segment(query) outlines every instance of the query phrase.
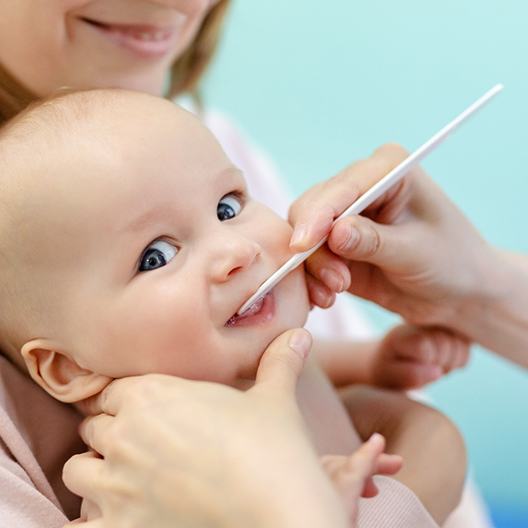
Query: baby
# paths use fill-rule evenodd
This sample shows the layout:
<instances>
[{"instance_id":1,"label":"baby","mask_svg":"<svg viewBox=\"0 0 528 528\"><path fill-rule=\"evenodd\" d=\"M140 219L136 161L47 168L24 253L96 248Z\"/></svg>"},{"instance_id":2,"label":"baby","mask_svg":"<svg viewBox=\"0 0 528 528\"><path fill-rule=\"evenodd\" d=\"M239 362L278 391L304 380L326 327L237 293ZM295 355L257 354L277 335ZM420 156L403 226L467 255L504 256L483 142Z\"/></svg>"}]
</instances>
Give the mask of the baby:
<instances>
[{"instance_id":1,"label":"baby","mask_svg":"<svg viewBox=\"0 0 528 528\"><path fill-rule=\"evenodd\" d=\"M154 372L248 388L252 384L261 355L271 341L284 330L304 325L310 307L302 266L292 272L249 312L241 316L235 313L256 287L289 257L290 224L248 196L242 173L229 161L212 135L195 117L167 101L142 94L101 90L63 95L30 109L0 131L0 178L3 196L0 211L0 277L3 307L0 323L0 348L52 396L63 402L79 402L100 392L112 379ZM314 361L309 361L299 382L298 399L318 453L348 456L361 444L339 397ZM439 451L430 463L440 466L460 460L455 451L464 449L456 435L448 458ZM455 472L448 492L441 478L436 493L457 494L462 483ZM431 466L423 469L431 482Z\"/></svg>"}]
</instances>

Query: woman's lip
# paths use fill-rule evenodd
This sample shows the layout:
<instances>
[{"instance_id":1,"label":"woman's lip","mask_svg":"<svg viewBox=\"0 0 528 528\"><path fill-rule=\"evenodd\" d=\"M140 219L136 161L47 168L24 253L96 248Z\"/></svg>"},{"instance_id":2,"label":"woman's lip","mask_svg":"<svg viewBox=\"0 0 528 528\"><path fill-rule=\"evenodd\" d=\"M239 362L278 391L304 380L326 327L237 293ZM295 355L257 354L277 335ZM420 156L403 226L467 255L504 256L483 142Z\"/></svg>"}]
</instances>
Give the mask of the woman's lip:
<instances>
[{"instance_id":1,"label":"woman's lip","mask_svg":"<svg viewBox=\"0 0 528 528\"><path fill-rule=\"evenodd\" d=\"M251 309L243 315L234 315L226 322L225 327L231 327L248 326L258 324L263 324L271 320L275 314L275 300L272 292L270 292L262 299L262 303L258 311L252 313Z\"/></svg>"},{"instance_id":2,"label":"woman's lip","mask_svg":"<svg viewBox=\"0 0 528 528\"><path fill-rule=\"evenodd\" d=\"M175 29L171 27L164 27L142 24L118 24L102 22L86 18L81 18L80 20L93 28L103 35L109 40L141 57L148 58L158 58L165 55L172 49L175 32Z\"/></svg>"}]
</instances>

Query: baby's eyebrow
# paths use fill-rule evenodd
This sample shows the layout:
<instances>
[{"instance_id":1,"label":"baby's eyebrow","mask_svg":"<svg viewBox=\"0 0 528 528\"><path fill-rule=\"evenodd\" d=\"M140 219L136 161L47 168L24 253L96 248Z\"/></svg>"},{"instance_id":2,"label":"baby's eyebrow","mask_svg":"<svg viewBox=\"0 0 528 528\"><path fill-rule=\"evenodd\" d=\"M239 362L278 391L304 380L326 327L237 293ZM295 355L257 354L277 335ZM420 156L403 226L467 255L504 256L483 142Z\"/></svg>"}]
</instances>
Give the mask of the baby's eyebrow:
<instances>
[{"instance_id":1,"label":"baby's eyebrow","mask_svg":"<svg viewBox=\"0 0 528 528\"><path fill-rule=\"evenodd\" d=\"M165 217L163 216L169 214L169 211L164 209L163 210L158 207L149 209L141 214L135 218L130 222L124 226L123 231L128 232L139 232L144 230L150 225L160 218Z\"/></svg>"}]
</instances>

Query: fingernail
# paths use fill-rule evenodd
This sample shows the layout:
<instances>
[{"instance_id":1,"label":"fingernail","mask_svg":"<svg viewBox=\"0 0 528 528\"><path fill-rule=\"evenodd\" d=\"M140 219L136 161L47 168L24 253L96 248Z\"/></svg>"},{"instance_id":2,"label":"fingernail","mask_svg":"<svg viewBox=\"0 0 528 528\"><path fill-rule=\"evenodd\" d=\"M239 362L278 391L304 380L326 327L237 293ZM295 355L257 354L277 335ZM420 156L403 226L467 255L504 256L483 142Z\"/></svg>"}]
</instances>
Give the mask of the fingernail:
<instances>
[{"instance_id":1,"label":"fingernail","mask_svg":"<svg viewBox=\"0 0 528 528\"><path fill-rule=\"evenodd\" d=\"M289 342L289 347L297 353L304 360L308 355L311 347L312 339L310 335L307 331L303 330L295 330L291 336Z\"/></svg>"},{"instance_id":2,"label":"fingernail","mask_svg":"<svg viewBox=\"0 0 528 528\"><path fill-rule=\"evenodd\" d=\"M341 227L339 231L341 240L342 241L338 242L339 249L344 250L349 250L353 248L357 243L359 239L359 231L354 227L348 225L345 227Z\"/></svg>"},{"instance_id":3,"label":"fingernail","mask_svg":"<svg viewBox=\"0 0 528 528\"><path fill-rule=\"evenodd\" d=\"M384 437L381 434L377 433L373 433L369 439L368 438L368 443L374 444L378 444L383 441Z\"/></svg>"},{"instance_id":4,"label":"fingernail","mask_svg":"<svg viewBox=\"0 0 528 528\"><path fill-rule=\"evenodd\" d=\"M328 291L326 287L318 284L312 287L311 294L316 305L324 309L329 307L332 303L333 297L333 293Z\"/></svg>"},{"instance_id":5,"label":"fingernail","mask_svg":"<svg viewBox=\"0 0 528 528\"><path fill-rule=\"evenodd\" d=\"M326 285L329 288L333 291L339 293L344 290L344 279L339 273L332 269L328 268L323 268L320 272L320 276L323 281Z\"/></svg>"},{"instance_id":6,"label":"fingernail","mask_svg":"<svg viewBox=\"0 0 528 528\"><path fill-rule=\"evenodd\" d=\"M299 244L307 237L308 233L308 226L305 224L300 223L296 226L292 235L290 243L290 246L295 246Z\"/></svg>"}]
</instances>

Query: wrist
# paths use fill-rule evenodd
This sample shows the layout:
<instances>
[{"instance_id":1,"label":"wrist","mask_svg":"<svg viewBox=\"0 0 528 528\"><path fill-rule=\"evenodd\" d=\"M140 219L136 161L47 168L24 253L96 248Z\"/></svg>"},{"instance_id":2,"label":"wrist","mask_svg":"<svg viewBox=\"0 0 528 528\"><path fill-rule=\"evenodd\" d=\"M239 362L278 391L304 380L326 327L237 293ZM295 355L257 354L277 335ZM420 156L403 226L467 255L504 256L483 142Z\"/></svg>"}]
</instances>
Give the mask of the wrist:
<instances>
[{"instance_id":1,"label":"wrist","mask_svg":"<svg viewBox=\"0 0 528 528\"><path fill-rule=\"evenodd\" d=\"M463 300L457 308L454 318L446 325L485 347L503 355L516 362L528 366L528 356L526 352L528 345L528 257L493 248L491 248L482 264L480 277L481 288Z\"/></svg>"}]
</instances>

